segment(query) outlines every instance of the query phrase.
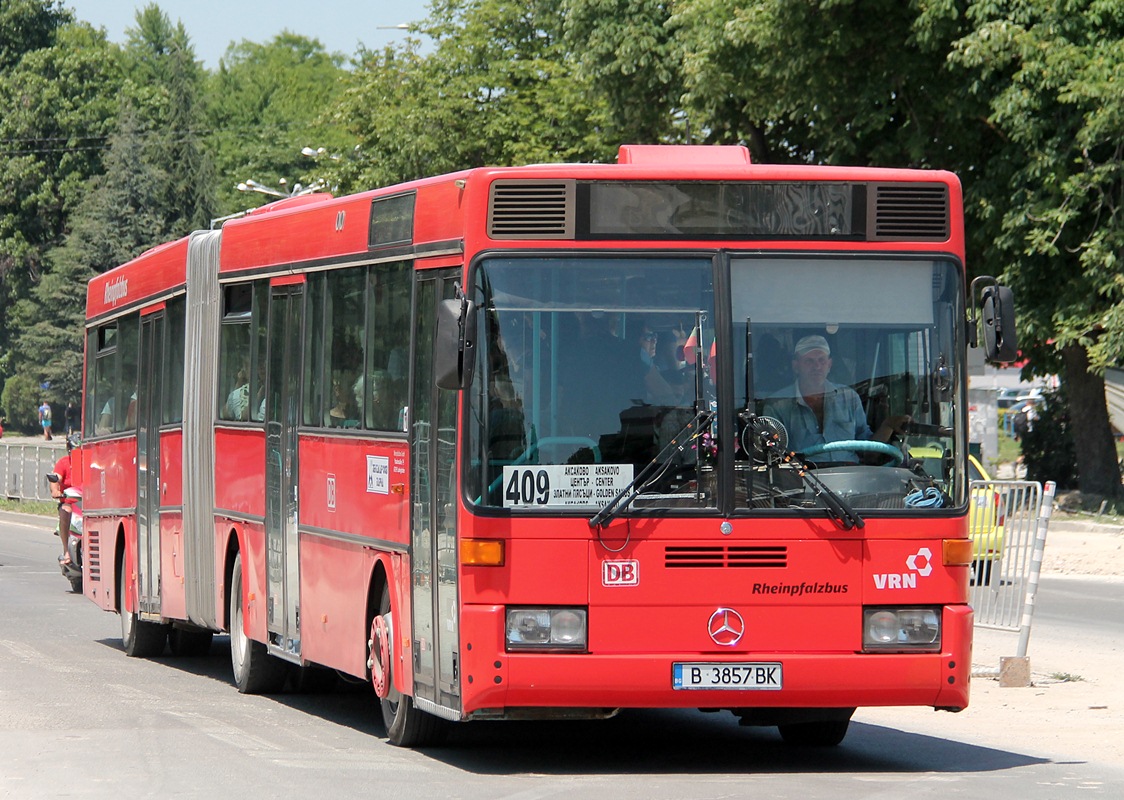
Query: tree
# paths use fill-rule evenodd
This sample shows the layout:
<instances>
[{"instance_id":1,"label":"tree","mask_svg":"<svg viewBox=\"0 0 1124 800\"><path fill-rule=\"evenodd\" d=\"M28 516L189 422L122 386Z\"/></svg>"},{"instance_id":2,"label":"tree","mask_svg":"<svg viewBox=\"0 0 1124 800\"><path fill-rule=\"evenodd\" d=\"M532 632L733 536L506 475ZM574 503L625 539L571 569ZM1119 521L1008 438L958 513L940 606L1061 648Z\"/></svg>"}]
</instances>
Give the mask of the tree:
<instances>
[{"instance_id":1,"label":"tree","mask_svg":"<svg viewBox=\"0 0 1124 800\"><path fill-rule=\"evenodd\" d=\"M148 162L160 165L165 177L156 210L170 236L181 236L193 230L207 228L215 207L211 161L204 145L204 117L202 99L204 71L196 59L183 23L172 24L156 4L149 4L136 13L136 27L127 29L128 40L124 49L125 93L134 99L137 112L145 122L152 145L149 149Z\"/></svg>"},{"instance_id":2,"label":"tree","mask_svg":"<svg viewBox=\"0 0 1124 800\"><path fill-rule=\"evenodd\" d=\"M1075 442L1080 487L1085 494L1118 495L1122 488L1104 394L1103 367L1124 356L1124 283L1120 276L1121 249L1124 244L1124 137L1124 7L1095 0L1022 0L998 9L993 3L975 2L966 9L975 31L955 43L952 63L974 78L973 90L989 100L989 122L1001 136L1003 145L995 157L1008 179L983 198L981 212L992 236L988 254L993 263L1008 265L1005 275L1019 297L1020 336L1031 346L1031 370L1039 374L1060 367L1069 404L1068 417Z\"/></svg>"},{"instance_id":3,"label":"tree","mask_svg":"<svg viewBox=\"0 0 1124 800\"><path fill-rule=\"evenodd\" d=\"M40 0L8 0L0 4L0 123L0 352L0 382L27 370L37 373L51 353L34 353L28 361L27 351L14 346L19 330L10 317L23 301L29 300L44 275L46 251L59 245L66 231L67 217L84 192L87 179L101 170L101 157L106 135L112 130L120 77L118 56L102 35L87 25L72 23L70 15L53 3ZM40 306L31 316L45 316L55 312L55 305Z\"/></svg>"},{"instance_id":4,"label":"tree","mask_svg":"<svg viewBox=\"0 0 1124 800\"><path fill-rule=\"evenodd\" d=\"M615 155L616 145L603 134L607 121L605 104L597 99L588 80L576 74L574 59L561 40L562 16L554 4L543 0L442 0L431 5L431 16L417 28L433 41L433 51L422 55L416 39L378 51L361 50L346 91L331 119L354 134L359 144L358 158L340 163L333 178L346 188L368 188L445 172L491 164L607 160Z\"/></svg>"},{"instance_id":5,"label":"tree","mask_svg":"<svg viewBox=\"0 0 1124 800\"><path fill-rule=\"evenodd\" d=\"M209 132L207 139L208 150L213 155L220 212L227 214L247 207L250 198L235 191L236 184L249 178L286 191L299 179L306 185L321 174L323 168L301 155L302 148L324 149L324 156L339 156L352 150L355 138L326 118L343 91L343 56L327 53L318 41L285 31L265 45L244 41L230 47L206 86L206 103Z\"/></svg>"}]
</instances>

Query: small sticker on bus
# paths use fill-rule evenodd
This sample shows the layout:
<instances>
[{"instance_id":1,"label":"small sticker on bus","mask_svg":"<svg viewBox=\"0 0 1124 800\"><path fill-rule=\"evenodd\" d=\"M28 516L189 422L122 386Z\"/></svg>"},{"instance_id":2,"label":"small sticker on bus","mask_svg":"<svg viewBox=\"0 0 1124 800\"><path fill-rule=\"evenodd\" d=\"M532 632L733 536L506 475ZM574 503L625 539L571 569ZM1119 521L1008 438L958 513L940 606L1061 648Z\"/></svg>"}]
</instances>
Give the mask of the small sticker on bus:
<instances>
[{"instance_id":1,"label":"small sticker on bus","mask_svg":"<svg viewBox=\"0 0 1124 800\"><path fill-rule=\"evenodd\" d=\"M367 455L367 493L389 494L389 458L384 456Z\"/></svg>"},{"instance_id":2,"label":"small sticker on bus","mask_svg":"<svg viewBox=\"0 0 1124 800\"><path fill-rule=\"evenodd\" d=\"M511 508L600 508L616 497L632 480L634 470L632 464L580 464L566 465L504 466L502 482L503 506Z\"/></svg>"}]
</instances>

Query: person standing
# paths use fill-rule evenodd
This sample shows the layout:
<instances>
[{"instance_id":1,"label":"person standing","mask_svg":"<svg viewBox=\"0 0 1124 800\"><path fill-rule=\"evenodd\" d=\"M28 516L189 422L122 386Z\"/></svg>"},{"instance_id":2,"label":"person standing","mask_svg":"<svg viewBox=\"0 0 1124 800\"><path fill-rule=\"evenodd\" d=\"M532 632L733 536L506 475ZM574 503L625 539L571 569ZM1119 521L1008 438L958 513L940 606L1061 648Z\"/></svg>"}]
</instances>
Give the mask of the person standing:
<instances>
[{"instance_id":1,"label":"person standing","mask_svg":"<svg viewBox=\"0 0 1124 800\"><path fill-rule=\"evenodd\" d=\"M44 399L38 409L39 419L44 435L44 439L50 441L52 438L52 412L50 404Z\"/></svg>"},{"instance_id":2,"label":"person standing","mask_svg":"<svg viewBox=\"0 0 1124 800\"><path fill-rule=\"evenodd\" d=\"M79 432L80 424L80 410L75 402L72 400L68 402L65 412L65 433L68 438L72 435Z\"/></svg>"}]
</instances>

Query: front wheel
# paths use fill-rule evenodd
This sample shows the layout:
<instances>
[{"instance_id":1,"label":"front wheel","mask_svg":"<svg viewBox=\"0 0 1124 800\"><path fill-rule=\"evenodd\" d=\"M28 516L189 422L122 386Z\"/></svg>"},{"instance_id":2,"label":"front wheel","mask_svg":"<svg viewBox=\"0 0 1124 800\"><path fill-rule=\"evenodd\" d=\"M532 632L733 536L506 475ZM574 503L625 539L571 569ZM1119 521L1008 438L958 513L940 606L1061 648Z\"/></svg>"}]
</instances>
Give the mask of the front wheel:
<instances>
[{"instance_id":1,"label":"front wheel","mask_svg":"<svg viewBox=\"0 0 1124 800\"><path fill-rule=\"evenodd\" d=\"M372 684L379 699L381 713L390 743L402 747L422 747L439 743L447 733L448 723L441 719L416 708L411 697L403 694L395 688L393 677L393 652L390 644L393 640L393 623L390 607L389 590L384 590L380 603L379 614L372 622L369 643L369 648Z\"/></svg>"},{"instance_id":2,"label":"front wheel","mask_svg":"<svg viewBox=\"0 0 1124 800\"><path fill-rule=\"evenodd\" d=\"M242 562L239 553L234 560L229 601L230 646L234 681L240 693L252 694L281 692L287 677L287 663L270 655L264 644L253 640L245 633L244 622Z\"/></svg>"},{"instance_id":3,"label":"front wheel","mask_svg":"<svg viewBox=\"0 0 1124 800\"><path fill-rule=\"evenodd\" d=\"M127 610L127 581L125 576L120 576L119 603L123 647L127 656L144 658L162 655L164 651L168 635L168 625L138 619L138 614ZM82 578L77 578L80 587Z\"/></svg>"}]
</instances>

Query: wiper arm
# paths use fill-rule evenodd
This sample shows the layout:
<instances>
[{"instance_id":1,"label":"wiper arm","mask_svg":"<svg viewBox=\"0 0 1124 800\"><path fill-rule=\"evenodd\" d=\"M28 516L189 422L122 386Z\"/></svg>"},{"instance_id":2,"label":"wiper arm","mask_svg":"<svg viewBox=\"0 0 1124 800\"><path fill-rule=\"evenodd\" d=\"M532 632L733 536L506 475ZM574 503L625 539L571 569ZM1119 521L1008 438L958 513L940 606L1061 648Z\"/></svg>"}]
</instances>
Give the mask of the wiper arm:
<instances>
[{"instance_id":1,"label":"wiper arm","mask_svg":"<svg viewBox=\"0 0 1124 800\"><path fill-rule=\"evenodd\" d=\"M856 527L860 529L865 528L865 520L838 494L812 473L802 461L799 465L798 473L801 477L813 491L816 497L823 501L828 513L843 530L850 530Z\"/></svg>"},{"instance_id":2,"label":"wiper arm","mask_svg":"<svg viewBox=\"0 0 1124 800\"><path fill-rule=\"evenodd\" d=\"M610 521L650 484L664 475L671 466L670 454L674 452L683 452L691 440L695 438L708 422L712 412L698 411L693 417L648 464L644 466L624 488L589 520L589 526L595 528L601 526Z\"/></svg>"},{"instance_id":3,"label":"wiper arm","mask_svg":"<svg viewBox=\"0 0 1124 800\"><path fill-rule=\"evenodd\" d=\"M787 437L782 445L780 433L769 424L753 428L759 446L778 455L781 460L795 463L798 474L805 483L822 502L830 517L844 530L861 529L865 527L865 520L837 493L828 486L810 470L806 462L793 451L784 449ZM758 419L774 421L770 418L763 417Z\"/></svg>"}]
</instances>

